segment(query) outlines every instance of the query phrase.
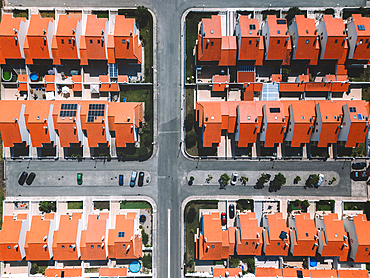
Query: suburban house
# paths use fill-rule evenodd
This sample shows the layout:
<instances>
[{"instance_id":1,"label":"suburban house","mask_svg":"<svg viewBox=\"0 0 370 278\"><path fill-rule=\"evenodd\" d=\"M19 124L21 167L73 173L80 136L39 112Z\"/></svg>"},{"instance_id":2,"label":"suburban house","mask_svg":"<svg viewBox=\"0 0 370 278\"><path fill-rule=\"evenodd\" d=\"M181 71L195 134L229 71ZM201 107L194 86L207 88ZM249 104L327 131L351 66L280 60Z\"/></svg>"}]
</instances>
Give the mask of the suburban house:
<instances>
[{"instance_id":1,"label":"suburban house","mask_svg":"<svg viewBox=\"0 0 370 278\"><path fill-rule=\"evenodd\" d=\"M264 40L262 35L260 32L258 19L253 19L248 16L240 15L238 19L235 31L238 39L238 60L241 61L251 62L252 65L261 66L263 65L264 51ZM255 80L253 78L252 82Z\"/></svg>"},{"instance_id":2,"label":"suburban house","mask_svg":"<svg viewBox=\"0 0 370 278\"><path fill-rule=\"evenodd\" d=\"M81 255L80 244L81 239L82 221L82 213L74 213L71 215L60 215L59 227L54 233L54 235L52 247L54 256L54 260L61 261L79 260Z\"/></svg>"},{"instance_id":3,"label":"suburban house","mask_svg":"<svg viewBox=\"0 0 370 278\"><path fill-rule=\"evenodd\" d=\"M370 263L370 241L368 236L368 232L370 227L370 223L367 219L365 214L361 214L351 217L343 218L343 222L345 229L349 236L350 248L349 256L354 262L363 263Z\"/></svg>"},{"instance_id":4,"label":"suburban house","mask_svg":"<svg viewBox=\"0 0 370 278\"><path fill-rule=\"evenodd\" d=\"M32 14L30 20L27 34L25 40L24 46L25 60L25 64L30 65L34 64L37 60L51 61L52 57L52 53L51 49L53 37L55 34L54 26L55 26L52 18L43 18L37 14Z\"/></svg>"},{"instance_id":5,"label":"suburban house","mask_svg":"<svg viewBox=\"0 0 370 278\"><path fill-rule=\"evenodd\" d=\"M264 240L263 251L264 255L269 256L288 256L289 250L291 240L289 236L289 230L286 224L286 220L283 218L282 213L276 213L274 214L268 214L263 217L263 228L264 226L263 235L263 242Z\"/></svg>"},{"instance_id":6,"label":"suburban house","mask_svg":"<svg viewBox=\"0 0 370 278\"><path fill-rule=\"evenodd\" d=\"M360 14L353 14L347 21L348 45L349 43L348 59L355 60L361 60L365 63L368 63L370 56L370 50L369 46L370 40L370 18L364 17Z\"/></svg>"},{"instance_id":7,"label":"suburban house","mask_svg":"<svg viewBox=\"0 0 370 278\"><path fill-rule=\"evenodd\" d=\"M267 15L266 19L262 25L262 34L265 38L265 47L266 51L265 55L265 59L269 61L272 60L280 60L282 65L290 65L290 58L292 49L290 36L288 30L287 23L286 19L276 18L276 15Z\"/></svg>"},{"instance_id":8,"label":"suburban house","mask_svg":"<svg viewBox=\"0 0 370 278\"><path fill-rule=\"evenodd\" d=\"M262 238L263 228L258 226L258 220L257 220L254 212L249 212L238 215L237 218L236 240L235 247L235 253L239 255L252 255L256 256L261 255L263 242Z\"/></svg>"},{"instance_id":9,"label":"suburban house","mask_svg":"<svg viewBox=\"0 0 370 278\"><path fill-rule=\"evenodd\" d=\"M315 225L318 230L319 241L318 254L324 257L338 257L340 261L347 261L348 254L349 250L349 242L347 233L344 228L343 220L338 219L338 215L333 213L328 215L318 216L315 217Z\"/></svg>"},{"instance_id":10,"label":"suburban house","mask_svg":"<svg viewBox=\"0 0 370 278\"><path fill-rule=\"evenodd\" d=\"M56 226L55 213L46 213L43 215L33 215L32 218L30 229L26 234L25 245L25 251L27 260L34 261L50 261L53 257L53 252L52 247L53 237Z\"/></svg>"},{"instance_id":11,"label":"suburban house","mask_svg":"<svg viewBox=\"0 0 370 278\"><path fill-rule=\"evenodd\" d=\"M318 61L318 57L320 49L319 40L314 19L311 18L307 18L303 15L296 15L289 27L289 32L292 37L293 51L292 60L305 60L309 61L309 65L317 65Z\"/></svg>"}]
</instances>

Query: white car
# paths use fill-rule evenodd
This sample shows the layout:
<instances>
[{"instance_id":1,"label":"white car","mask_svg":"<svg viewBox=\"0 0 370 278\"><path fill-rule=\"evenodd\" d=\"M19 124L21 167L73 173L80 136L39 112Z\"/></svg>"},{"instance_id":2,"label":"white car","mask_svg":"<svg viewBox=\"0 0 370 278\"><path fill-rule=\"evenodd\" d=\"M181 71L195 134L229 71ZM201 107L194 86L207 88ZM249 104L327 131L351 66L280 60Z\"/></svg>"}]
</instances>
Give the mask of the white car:
<instances>
[{"instance_id":1,"label":"white car","mask_svg":"<svg viewBox=\"0 0 370 278\"><path fill-rule=\"evenodd\" d=\"M235 171L232 175L230 183L232 184L230 185L235 185L238 179L238 173L236 172Z\"/></svg>"},{"instance_id":2,"label":"white car","mask_svg":"<svg viewBox=\"0 0 370 278\"><path fill-rule=\"evenodd\" d=\"M317 184L317 187L321 186L322 183L324 179L324 175L322 173L318 173L320 174L317 176L319 176L319 180Z\"/></svg>"}]
</instances>

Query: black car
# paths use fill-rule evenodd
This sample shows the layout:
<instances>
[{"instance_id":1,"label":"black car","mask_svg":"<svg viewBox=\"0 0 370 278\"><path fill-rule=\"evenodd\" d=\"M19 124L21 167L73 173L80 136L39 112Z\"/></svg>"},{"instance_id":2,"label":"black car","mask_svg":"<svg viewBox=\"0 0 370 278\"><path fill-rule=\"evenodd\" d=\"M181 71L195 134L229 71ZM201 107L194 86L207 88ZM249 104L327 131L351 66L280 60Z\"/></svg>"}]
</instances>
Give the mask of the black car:
<instances>
[{"instance_id":1,"label":"black car","mask_svg":"<svg viewBox=\"0 0 370 278\"><path fill-rule=\"evenodd\" d=\"M25 182L27 178L28 174L27 172L22 172L18 180L18 183L21 185L23 185Z\"/></svg>"},{"instance_id":2,"label":"black car","mask_svg":"<svg viewBox=\"0 0 370 278\"><path fill-rule=\"evenodd\" d=\"M229 205L229 218L232 219L234 218L235 214L235 208L233 204Z\"/></svg>"},{"instance_id":3,"label":"black car","mask_svg":"<svg viewBox=\"0 0 370 278\"><path fill-rule=\"evenodd\" d=\"M352 166L353 169L362 169L366 167L366 162L355 162L357 163L353 163Z\"/></svg>"},{"instance_id":4,"label":"black car","mask_svg":"<svg viewBox=\"0 0 370 278\"><path fill-rule=\"evenodd\" d=\"M31 172L26 181L27 186L28 185L31 185L36 176L36 174L32 172Z\"/></svg>"},{"instance_id":5,"label":"black car","mask_svg":"<svg viewBox=\"0 0 370 278\"><path fill-rule=\"evenodd\" d=\"M143 186L144 174L144 172L139 172L138 186Z\"/></svg>"}]
</instances>

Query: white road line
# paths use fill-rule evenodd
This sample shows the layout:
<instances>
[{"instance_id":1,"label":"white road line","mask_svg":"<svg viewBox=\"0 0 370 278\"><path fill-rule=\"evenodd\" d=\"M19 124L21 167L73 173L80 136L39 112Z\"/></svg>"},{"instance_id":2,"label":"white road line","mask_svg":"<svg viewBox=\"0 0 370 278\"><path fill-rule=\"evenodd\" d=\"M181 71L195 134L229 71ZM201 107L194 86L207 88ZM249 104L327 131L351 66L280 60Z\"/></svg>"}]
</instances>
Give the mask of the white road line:
<instances>
[{"instance_id":1,"label":"white road line","mask_svg":"<svg viewBox=\"0 0 370 278\"><path fill-rule=\"evenodd\" d=\"M168 277L170 277L170 209L168 209Z\"/></svg>"}]
</instances>

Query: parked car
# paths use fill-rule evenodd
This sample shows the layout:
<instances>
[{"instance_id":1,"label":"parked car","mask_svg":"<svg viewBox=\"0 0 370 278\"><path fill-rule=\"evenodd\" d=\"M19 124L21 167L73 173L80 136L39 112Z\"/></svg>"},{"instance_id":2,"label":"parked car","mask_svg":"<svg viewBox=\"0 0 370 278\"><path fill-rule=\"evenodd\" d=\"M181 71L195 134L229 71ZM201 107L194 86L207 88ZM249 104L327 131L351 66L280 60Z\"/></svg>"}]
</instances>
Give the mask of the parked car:
<instances>
[{"instance_id":1,"label":"parked car","mask_svg":"<svg viewBox=\"0 0 370 278\"><path fill-rule=\"evenodd\" d=\"M144 174L144 172L139 172L138 185L139 186L143 186Z\"/></svg>"},{"instance_id":2,"label":"parked car","mask_svg":"<svg viewBox=\"0 0 370 278\"><path fill-rule=\"evenodd\" d=\"M83 181L83 174L81 173L77 173L77 183L78 185L82 185Z\"/></svg>"},{"instance_id":3,"label":"parked car","mask_svg":"<svg viewBox=\"0 0 370 278\"><path fill-rule=\"evenodd\" d=\"M36 176L37 175L33 172L31 172L26 181L27 186L28 185L31 185Z\"/></svg>"},{"instance_id":4,"label":"parked car","mask_svg":"<svg viewBox=\"0 0 370 278\"><path fill-rule=\"evenodd\" d=\"M221 223L222 225L226 225L227 220L226 217L226 213L224 212L222 213L221 214Z\"/></svg>"},{"instance_id":5,"label":"parked car","mask_svg":"<svg viewBox=\"0 0 370 278\"><path fill-rule=\"evenodd\" d=\"M232 184L230 185L235 185L238 179L238 173L236 172L235 171L232 175L230 183Z\"/></svg>"},{"instance_id":6,"label":"parked car","mask_svg":"<svg viewBox=\"0 0 370 278\"><path fill-rule=\"evenodd\" d=\"M25 182L27 178L28 174L27 172L22 172L18 180L18 183L21 185L23 185Z\"/></svg>"},{"instance_id":7,"label":"parked car","mask_svg":"<svg viewBox=\"0 0 370 278\"><path fill-rule=\"evenodd\" d=\"M123 175L119 175L119 185L122 186L123 184L123 178L124 176Z\"/></svg>"},{"instance_id":8,"label":"parked car","mask_svg":"<svg viewBox=\"0 0 370 278\"><path fill-rule=\"evenodd\" d=\"M350 175L352 179L357 180L367 180L370 175L370 172L362 171L352 171Z\"/></svg>"},{"instance_id":9,"label":"parked car","mask_svg":"<svg viewBox=\"0 0 370 278\"><path fill-rule=\"evenodd\" d=\"M130 181L130 186L133 187L135 186L135 182L137 177L137 173L136 171L132 171L132 173Z\"/></svg>"},{"instance_id":10,"label":"parked car","mask_svg":"<svg viewBox=\"0 0 370 278\"><path fill-rule=\"evenodd\" d=\"M235 206L232 204L230 204L229 207L229 218L232 219L234 218L235 214Z\"/></svg>"},{"instance_id":11,"label":"parked car","mask_svg":"<svg viewBox=\"0 0 370 278\"><path fill-rule=\"evenodd\" d=\"M367 166L366 162L355 162L357 163L353 163L352 166L353 169L362 169L366 167Z\"/></svg>"},{"instance_id":12,"label":"parked car","mask_svg":"<svg viewBox=\"0 0 370 278\"><path fill-rule=\"evenodd\" d=\"M324 179L324 175L322 173L318 173L320 174L317 176L319 176L319 180L317 184L317 187L321 186L322 183Z\"/></svg>"}]
</instances>

